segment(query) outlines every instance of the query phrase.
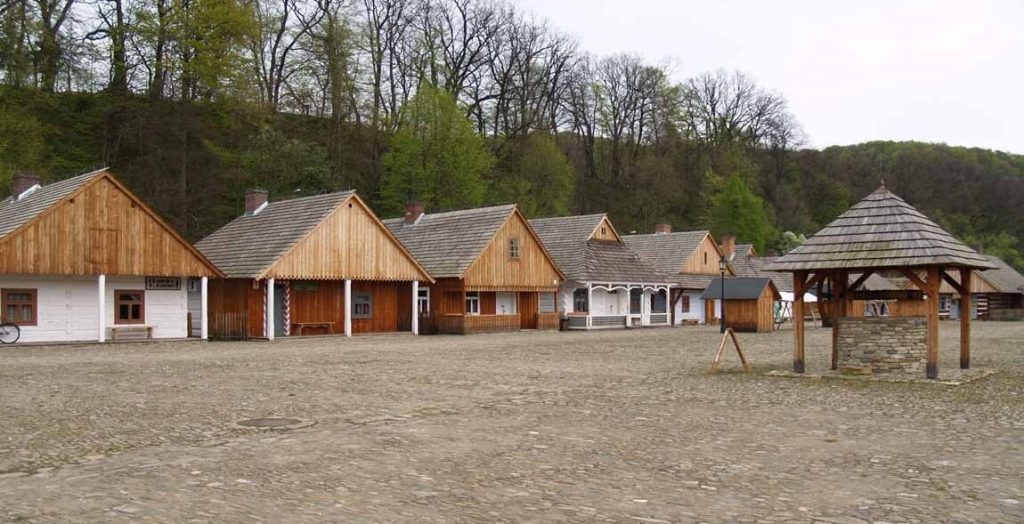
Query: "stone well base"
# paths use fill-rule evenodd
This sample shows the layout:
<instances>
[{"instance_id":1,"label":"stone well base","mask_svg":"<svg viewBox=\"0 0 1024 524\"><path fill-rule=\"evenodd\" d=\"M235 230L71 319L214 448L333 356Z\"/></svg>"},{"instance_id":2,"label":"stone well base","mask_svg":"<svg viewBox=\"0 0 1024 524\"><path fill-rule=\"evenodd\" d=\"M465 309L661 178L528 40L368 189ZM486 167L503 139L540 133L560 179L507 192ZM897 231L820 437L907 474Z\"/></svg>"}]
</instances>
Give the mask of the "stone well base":
<instances>
[{"instance_id":1,"label":"stone well base","mask_svg":"<svg viewBox=\"0 0 1024 524\"><path fill-rule=\"evenodd\" d=\"M926 354L927 319L923 317L843 317L840 322L838 334L838 366L840 370L869 372L875 374L912 372L919 373L923 371Z\"/></svg>"}]
</instances>

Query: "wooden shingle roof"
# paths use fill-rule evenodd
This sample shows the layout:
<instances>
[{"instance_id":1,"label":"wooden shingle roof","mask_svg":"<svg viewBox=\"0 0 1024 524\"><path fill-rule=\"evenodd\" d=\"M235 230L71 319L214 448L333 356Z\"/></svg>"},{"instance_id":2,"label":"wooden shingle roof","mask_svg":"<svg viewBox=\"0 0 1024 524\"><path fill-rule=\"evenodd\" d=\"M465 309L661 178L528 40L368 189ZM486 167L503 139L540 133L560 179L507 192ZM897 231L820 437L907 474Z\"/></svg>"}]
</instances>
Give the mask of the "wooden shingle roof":
<instances>
[{"instance_id":1,"label":"wooden shingle roof","mask_svg":"<svg viewBox=\"0 0 1024 524\"><path fill-rule=\"evenodd\" d=\"M768 269L774 271L876 268L890 268L939 265L986 269L995 267L990 261L955 238L909 204L889 191L883 186L853 206L801 245L775 261Z\"/></svg>"},{"instance_id":2,"label":"wooden shingle roof","mask_svg":"<svg viewBox=\"0 0 1024 524\"><path fill-rule=\"evenodd\" d=\"M106 172L106 168L69 178L64 180L41 186L20 200L15 201L14 196L10 196L0 201L0 239L31 221L88 183L96 177Z\"/></svg>"},{"instance_id":3,"label":"wooden shingle roof","mask_svg":"<svg viewBox=\"0 0 1024 524\"><path fill-rule=\"evenodd\" d=\"M197 243L196 247L225 273L228 278L258 278L343 202L353 195L353 190L332 193L268 203L258 214L239 217Z\"/></svg>"},{"instance_id":4,"label":"wooden shingle roof","mask_svg":"<svg viewBox=\"0 0 1024 524\"><path fill-rule=\"evenodd\" d=\"M767 278L740 277L726 278L724 284L725 300L755 300L759 298L766 287L770 288L776 301L781 298L778 290L774 286L771 279ZM700 298L707 300L717 300L722 299L722 278L714 278Z\"/></svg>"},{"instance_id":5,"label":"wooden shingle roof","mask_svg":"<svg viewBox=\"0 0 1024 524\"><path fill-rule=\"evenodd\" d=\"M989 255L983 255L997 268L986 271L980 275L1001 293L1016 294L1024 293L1024 277L1011 266L1001 259L997 257Z\"/></svg>"},{"instance_id":6,"label":"wooden shingle roof","mask_svg":"<svg viewBox=\"0 0 1024 524\"><path fill-rule=\"evenodd\" d=\"M660 273L672 275L680 272L686 263L698 249L709 232L705 230L698 231L629 235L623 237L626 245L654 267Z\"/></svg>"},{"instance_id":7,"label":"wooden shingle roof","mask_svg":"<svg viewBox=\"0 0 1024 524\"><path fill-rule=\"evenodd\" d=\"M516 209L514 204L422 215L415 224L405 224L404 218L386 219L384 223L412 254L423 268L435 278L460 278L488 245L499 229L509 218Z\"/></svg>"},{"instance_id":8,"label":"wooden shingle roof","mask_svg":"<svg viewBox=\"0 0 1024 524\"><path fill-rule=\"evenodd\" d=\"M604 241L590 239L596 229L606 218L605 214L588 215L535 219L529 222L554 260L569 279L579 282L652 283L668 283L669 279L660 275L646 262L628 248L625 244L615 241Z\"/></svg>"}]
</instances>

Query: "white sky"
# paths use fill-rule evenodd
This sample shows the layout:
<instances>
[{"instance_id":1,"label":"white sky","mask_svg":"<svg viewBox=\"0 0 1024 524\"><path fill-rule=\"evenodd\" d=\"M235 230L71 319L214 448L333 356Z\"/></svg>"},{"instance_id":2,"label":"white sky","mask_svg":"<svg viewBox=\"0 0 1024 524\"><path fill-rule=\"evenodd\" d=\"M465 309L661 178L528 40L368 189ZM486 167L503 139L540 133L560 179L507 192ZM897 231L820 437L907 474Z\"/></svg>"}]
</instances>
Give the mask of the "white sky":
<instances>
[{"instance_id":1,"label":"white sky","mask_svg":"<svg viewBox=\"0 0 1024 524\"><path fill-rule=\"evenodd\" d=\"M763 86L783 93L814 147L849 144L878 139L941 142L1024 153L1024 0L973 1L775 0L511 0L519 6L549 21L553 27L578 38L584 50L600 55L622 52L640 53L652 63L669 64L673 77L679 80L718 68L742 70Z\"/></svg>"}]
</instances>

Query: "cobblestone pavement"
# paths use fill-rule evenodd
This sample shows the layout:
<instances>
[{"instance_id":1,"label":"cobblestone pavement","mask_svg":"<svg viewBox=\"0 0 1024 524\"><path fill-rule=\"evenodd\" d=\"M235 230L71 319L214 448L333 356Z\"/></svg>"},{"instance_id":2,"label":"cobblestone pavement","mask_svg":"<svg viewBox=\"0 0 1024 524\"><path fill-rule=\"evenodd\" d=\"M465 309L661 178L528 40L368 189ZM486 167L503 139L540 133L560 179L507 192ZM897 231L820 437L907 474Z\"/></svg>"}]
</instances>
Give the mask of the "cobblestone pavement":
<instances>
[{"instance_id":1,"label":"cobblestone pavement","mask_svg":"<svg viewBox=\"0 0 1024 524\"><path fill-rule=\"evenodd\" d=\"M171 343L69 347L3 347L0 360L0 520L23 522L75 521L222 522L829 522L1023 522L1024 514L1024 323L977 323L974 330L976 368L1000 370L995 375L960 386L769 377L764 372L789 368L792 332L740 336L756 373L741 374L735 354L727 355L719 375L704 375L720 337L709 328L469 336L321 338L244 343ZM829 332L819 328L808 331L808 371L821 373L827 367ZM245 428L236 423L255 417L293 417L315 425L290 431ZM956 324L942 324L943 366L956 366Z\"/></svg>"}]
</instances>

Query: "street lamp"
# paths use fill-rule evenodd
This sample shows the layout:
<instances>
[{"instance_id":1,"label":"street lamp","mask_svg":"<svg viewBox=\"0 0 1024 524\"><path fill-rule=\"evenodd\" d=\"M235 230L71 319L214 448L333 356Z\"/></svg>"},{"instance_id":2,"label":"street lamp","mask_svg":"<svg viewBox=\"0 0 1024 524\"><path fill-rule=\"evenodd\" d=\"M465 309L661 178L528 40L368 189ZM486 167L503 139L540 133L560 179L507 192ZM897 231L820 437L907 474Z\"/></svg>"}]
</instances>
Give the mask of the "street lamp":
<instances>
[{"instance_id":1,"label":"street lamp","mask_svg":"<svg viewBox=\"0 0 1024 524\"><path fill-rule=\"evenodd\" d=\"M721 301L720 310L721 310L720 319L720 331L723 335L726 331L725 296L725 275L728 264L728 258L723 254L720 259L721 283L721 293L720 297Z\"/></svg>"}]
</instances>

